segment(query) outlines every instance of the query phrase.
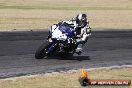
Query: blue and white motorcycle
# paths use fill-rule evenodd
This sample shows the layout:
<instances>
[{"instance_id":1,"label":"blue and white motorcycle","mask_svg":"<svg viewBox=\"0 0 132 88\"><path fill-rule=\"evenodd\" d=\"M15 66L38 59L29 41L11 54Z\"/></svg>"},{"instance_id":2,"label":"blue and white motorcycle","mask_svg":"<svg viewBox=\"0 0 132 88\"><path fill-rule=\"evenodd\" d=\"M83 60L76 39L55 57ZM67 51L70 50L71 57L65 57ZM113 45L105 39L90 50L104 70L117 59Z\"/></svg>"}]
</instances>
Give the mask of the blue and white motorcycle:
<instances>
[{"instance_id":1,"label":"blue and white motorcycle","mask_svg":"<svg viewBox=\"0 0 132 88\"><path fill-rule=\"evenodd\" d=\"M62 57L72 56L74 54L78 44L77 45L76 38L76 34L73 28L74 27L72 27L66 23L64 22L60 22L60 23L53 25L49 31L48 39L46 40L48 40L48 44L47 45L43 44L36 50L35 57L37 59L41 59L45 57L57 56Z\"/></svg>"}]
</instances>

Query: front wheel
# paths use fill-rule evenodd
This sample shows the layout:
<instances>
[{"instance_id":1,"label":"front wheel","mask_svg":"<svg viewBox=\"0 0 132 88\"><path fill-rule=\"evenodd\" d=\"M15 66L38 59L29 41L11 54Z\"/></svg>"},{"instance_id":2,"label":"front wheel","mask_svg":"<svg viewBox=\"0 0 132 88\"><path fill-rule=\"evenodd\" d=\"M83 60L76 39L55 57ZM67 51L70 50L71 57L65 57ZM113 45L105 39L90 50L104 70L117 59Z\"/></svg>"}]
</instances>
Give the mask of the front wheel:
<instances>
[{"instance_id":1,"label":"front wheel","mask_svg":"<svg viewBox=\"0 0 132 88\"><path fill-rule=\"evenodd\" d=\"M46 56L48 56L48 54L46 53L48 49L51 45L52 44L49 44L45 45L44 43L36 50L35 57L37 59L41 59L45 57Z\"/></svg>"}]
</instances>

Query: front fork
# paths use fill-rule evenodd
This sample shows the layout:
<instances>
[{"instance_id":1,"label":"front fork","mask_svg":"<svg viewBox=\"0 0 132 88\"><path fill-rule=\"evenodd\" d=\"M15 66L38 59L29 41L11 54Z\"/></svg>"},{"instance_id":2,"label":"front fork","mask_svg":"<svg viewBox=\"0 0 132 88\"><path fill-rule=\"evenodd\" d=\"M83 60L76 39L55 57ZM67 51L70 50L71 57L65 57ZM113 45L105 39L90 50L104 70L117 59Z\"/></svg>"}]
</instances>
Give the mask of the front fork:
<instances>
[{"instance_id":1,"label":"front fork","mask_svg":"<svg viewBox=\"0 0 132 88\"><path fill-rule=\"evenodd\" d=\"M52 44L48 49L47 53L49 53L53 51L55 46Z\"/></svg>"}]
</instances>

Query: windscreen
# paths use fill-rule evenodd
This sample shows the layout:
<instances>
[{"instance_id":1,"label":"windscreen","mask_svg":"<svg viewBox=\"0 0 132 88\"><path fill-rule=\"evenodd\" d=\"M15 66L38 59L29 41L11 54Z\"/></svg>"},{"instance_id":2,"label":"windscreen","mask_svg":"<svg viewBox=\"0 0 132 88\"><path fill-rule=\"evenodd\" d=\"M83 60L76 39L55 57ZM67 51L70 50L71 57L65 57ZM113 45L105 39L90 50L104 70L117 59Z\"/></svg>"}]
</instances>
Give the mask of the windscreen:
<instances>
[{"instance_id":1,"label":"windscreen","mask_svg":"<svg viewBox=\"0 0 132 88\"><path fill-rule=\"evenodd\" d=\"M58 22L59 30L64 34L65 34L69 37L71 37L75 35L74 32L73 28L68 25L68 24L64 22L65 23L61 22L59 24Z\"/></svg>"}]
</instances>

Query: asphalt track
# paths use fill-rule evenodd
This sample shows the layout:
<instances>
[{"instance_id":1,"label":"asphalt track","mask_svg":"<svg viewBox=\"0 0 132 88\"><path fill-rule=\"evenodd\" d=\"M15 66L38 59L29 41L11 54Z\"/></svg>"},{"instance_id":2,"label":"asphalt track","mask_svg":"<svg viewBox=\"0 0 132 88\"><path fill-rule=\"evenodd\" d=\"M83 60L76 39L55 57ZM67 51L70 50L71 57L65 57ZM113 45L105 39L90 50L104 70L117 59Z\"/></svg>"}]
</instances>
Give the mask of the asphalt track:
<instances>
[{"instance_id":1,"label":"asphalt track","mask_svg":"<svg viewBox=\"0 0 132 88\"><path fill-rule=\"evenodd\" d=\"M71 58L60 58L54 57L45 59L41 59L37 60L34 57L35 50L44 42L46 43L46 38L48 34L48 32L44 31L19 31L15 32L0 32L0 79L5 78L17 76L20 76L32 74L38 74L55 71L66 71L72 69L78 69L82 67L88 68L95 67L104 67L111 66L132 65L132 31L93 31L91 36L88 41L83 48L83 52L81 56L75 55Z\"/></svg>"}]
</instances>

